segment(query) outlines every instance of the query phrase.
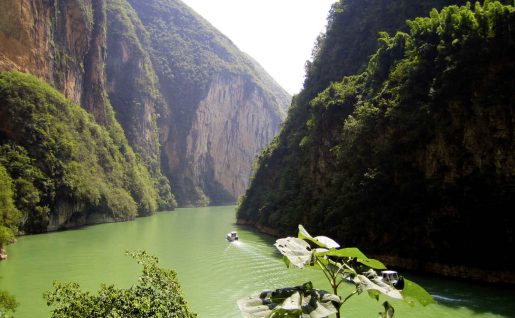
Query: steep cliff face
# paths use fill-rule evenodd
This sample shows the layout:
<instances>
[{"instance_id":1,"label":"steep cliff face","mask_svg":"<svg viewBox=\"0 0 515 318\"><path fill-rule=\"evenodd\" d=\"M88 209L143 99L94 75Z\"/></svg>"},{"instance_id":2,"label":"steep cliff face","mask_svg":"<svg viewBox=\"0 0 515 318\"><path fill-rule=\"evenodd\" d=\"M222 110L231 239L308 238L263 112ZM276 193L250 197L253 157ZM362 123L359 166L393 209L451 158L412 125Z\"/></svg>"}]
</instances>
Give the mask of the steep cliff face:
<instances>
[{"instance_id":1,"label":"steep cliff face","mask_svg":"<svg viewBox=\"0 0 515 318\"><path fill-rule=\"evenodd\" d=\"M111 91L119 114L129 114L132 121L123 121L128 132L129 140L141 157L131 157L132 149L126 150L126 160L133 161L135 169L129 173L135 182L134 186L127 189L132 197L127 203L137 201L138 215L149 215L157 209L172 209L175 204L168 180L162 176L160 168L159 144L153 100L145 96L155 96L155 87L128 87L121 85L113 78L109 78L105 72L107 61L107 9L105 0L56 1L52 2L34 0L32 1L12 1L2 2L0 33L0 71L11 70L18 70L37 75L64 93L66 97L79 104L95 117L95 121L105 127L114 143L126 147L127 140L114 112L109 99L106 81L111 79ZM53 198L47 198L41 209L42 213L27 214L23 222L23 230L30 232L38 232L76 225L128 219L126 217L109 216L109 212L102 207L95 211L91 204L76 198L69 199L68 194L61 194ZM116 98L131 90L140 92L143 107L136 113L124 111L140 101L135 98L127 102ZM119 32L119 37L123 39L123 29L128 27L113 17L113 34ZM123 40L115 39L113 46L111 56L121 52L114 47ZM136 56L142 51L130 46L132 56ZM147 171L151 173L152 185L148 188ZM135 71L147 74L145 64ZM3 142L10 143L11 136L7 135ZM133 207L126 212L134 215ZM138 82L139 77L135 76L131 78ZM141 187L142 182L147 183L146 187ZM116 4L112 1L110 9ZM121 54L121 60L127 57ZM105 159L97 159L104 163ZM141 166L141 158L145 166Z\"/></svg>"},{"instance_id":2,"label":"steep cliff face","mask_svg":"<svg viewBox=\"0 0 515 318\"><path fill-rule=\"evenodd\" d=\"M50 43L53 36L53 29L50 22L50 17L53 13L52 8L41 1L25 0L8 0L0 2L0 11L2 15L2 19L0 19L0 71L13 70L28 72L51 81L52 79L51 53L49 49L51 47Z\"/></svg>"},{"instance_id":3,"label":"steep cliff face","mask_svg":"<svg viewBox=\"0 0 515 318\"><path fill-rule=\"evenodd\" d=\"M109 116L109 110L104 97L104 76L103 69L105 57L105 5L103 0L81 0L48 2L41 0L29 0L15 1L8 0L1 3L2 21L0 27L0 35L1 55L0 70L17 70L33 74L44 79L62 91L69 98L80 104L94 114L98 122L106 125L112 122Z\"/></svg>"},{"instance_id":4,"label":"steep cliff face","mask_svg":"<svg viewBox=\"0 0 515 318\"><path fill-rule=\"evenodd\" d=\"M277 132L281 118L273 113L273 108L264 92L252 83L248 77L241 75L224 74L216 77L210 85L206 97L200 101L191 126L186 138L186 148L185 159L190 165L190 170L183 173L184 177L202 186L203 190L213 203L217 204L234 202L241 195L247 187L249 174L255 154L264 148ZM177 167L172 167L173 171L178 174Z\"/></svg>"},{"instance_id":5,"label":"steep cliff face","mask_svg":"<svg viewBox=\"0 0 515 318\"><path fill-rule=\"evenodd\" d=\"M129 1L148 33L151 60L159 80L159 86L167 105L166 111L160 113L161 117L158 123L163 147L162 155L164 171L172 180L179 205L201 205L234 202L245 189L246 181L251 173L251 163L256 153L278 132L279 124L284 117L284 109L289 105L289 96L256 63L241 52L228 39L179 1L152 0L148 1ZM247 116L248 111L254 115L253 119ZM252 126L243 128L248 123Z\"/></svg>"}]
</instances>

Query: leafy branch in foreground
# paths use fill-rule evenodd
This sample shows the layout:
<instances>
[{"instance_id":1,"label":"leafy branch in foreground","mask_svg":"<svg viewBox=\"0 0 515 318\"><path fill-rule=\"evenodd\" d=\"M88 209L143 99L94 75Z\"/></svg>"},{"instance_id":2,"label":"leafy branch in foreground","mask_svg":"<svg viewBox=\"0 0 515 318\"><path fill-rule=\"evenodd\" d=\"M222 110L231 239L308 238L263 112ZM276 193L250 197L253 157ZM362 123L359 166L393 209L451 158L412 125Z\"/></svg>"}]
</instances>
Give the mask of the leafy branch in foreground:
<instances>
[{"instance_id":1,"label":"leafy branch in foreground","mask_svg":"<svg viewBox=\"0 0 515 318\"><path fill-rule=\"evenodd\" d=\"M138 284L126 289L117 289L112 285L108 286L103 284L97 294L93 295L88 292L82 291L77 283L66 283L54 282L54 290L46 292L44 296L49 306L53 306L52 318L69 318L73 317L94 318L106 317L110 318L151 317L181 317L185 318L198 316L192 313L182 295L181 289L176 277L176 273L172 270L159 267L157 257L149 255L144 251L126 252L130 256L143 266L143 274L139 277Z\"/></svg>"},{"instance_id":2,"label":"leafy branch in foreground","mask_svg":"<svg viewBox=\"0 0 515 318\"><path fill-rule=\"evenodd\" d=\"M19 304L16 301L15 297L3 290L0 290L0 318L8 318L13 317L7 313L11 312L15 312L16 308Z\"/></svg>"},{"instance_id":3,"label":"leafy branch in foreground","mask_svg":"<svg viewBox=\"0 0 515 318\"><path fill-rule=\"evenodd\" d=\"M340 248L340 245L330 238L323 236L312 237L300 224L298 238L290 237L278 239L274 245L280 251L287 266L293 265L300 268L311 267L322 271L332 288L332 294L326 291L314 289L311 281L300 286L278 289L274 291L265 291L238 301L238 305L244 316L249 318L276 317L299 317L322 318L334 314L339 318L342 305L354 295L366 292L374 299L379 300L379 295L383 294L395 299L401 299L413 306L415 300L424 305L434 303L433 298L419 285L402 277L398 277L394 271L388 271L382 262L367 257L357 248ZM344 298L338 295L338 289L343 282L355 284L355 290ZM386 300L383 304L384 312L380 312L380 317L389 318L393 317L394 309ZM382 271L383 275L379 276L376 271Z\"/></svg>"}]
</instances>

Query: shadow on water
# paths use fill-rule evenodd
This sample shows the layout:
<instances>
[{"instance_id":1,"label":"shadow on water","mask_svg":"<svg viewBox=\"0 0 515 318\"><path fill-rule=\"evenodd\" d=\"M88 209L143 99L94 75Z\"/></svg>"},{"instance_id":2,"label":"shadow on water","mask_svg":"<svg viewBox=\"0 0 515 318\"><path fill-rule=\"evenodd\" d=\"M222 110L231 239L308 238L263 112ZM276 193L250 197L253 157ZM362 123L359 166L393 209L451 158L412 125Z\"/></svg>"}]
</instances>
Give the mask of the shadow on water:
<instances>
[{"instance_id":1,"label":"shadow on water","mask_svg":"<svg viewBox=\"0 0 515 318\"><path fill-rule=\"evenodd\" d=\"M466 308L477 314L487 314L489 313L509 318L515 318L515 290L514 286L484 283L473 281L468 281L435 275L429 275L418 273L409 273L404 273L407 278L416 282L425 288L433 297L437 304L447 307L456 309L461 308ZM260 232L252 226L234 224L234 226L239 232L246 233L252 233L254 242L271 246L275 243L276 238L272 236ZM245 245L243 241L233 242L233 246L251 252L252 246ZM283 257L277 249L273 249L274 251L271 256L278 259ZM253 252L260 253L259 248ZM230 244L227 249L231 248Z\"/></svg>"},{"instance_id":2,"label":"shadow on water","mask_svg":"<svg viewBox=\"0 0 515 318\"><path fill-rule=\"evenodd\" d=\"M438 304L452 308L467 308L478 314L492 313L506 317L515 317L515 305L513 302L515 299L515 290L513 286L467 281L445 277L418 274L406 274L407 277L423 286L433 297Z\"/></svg>"}]
</instances>

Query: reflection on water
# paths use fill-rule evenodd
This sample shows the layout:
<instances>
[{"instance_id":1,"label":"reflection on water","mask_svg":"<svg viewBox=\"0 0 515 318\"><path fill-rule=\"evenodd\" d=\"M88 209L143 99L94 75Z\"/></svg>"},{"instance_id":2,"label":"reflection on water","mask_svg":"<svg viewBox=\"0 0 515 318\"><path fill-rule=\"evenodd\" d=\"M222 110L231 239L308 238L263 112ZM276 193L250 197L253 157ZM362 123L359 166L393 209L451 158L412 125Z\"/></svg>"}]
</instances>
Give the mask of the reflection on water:
<instances>
[{"instance_id":1,"label":"reflection on water","mask_svg":"<svg viewBox=\"0 0 515 318\"><path fill-rule=\"evenodd\" d=\"M9 246L9 261L0 263L0 289L6 289L16 296L21 305L15 318L49 317L49 312L41 296L44 291L51 288L53 280L77 281L86 289L93 291L103 282L114 284L120 287L127 287L136 282L140 269L134 261L123 255L126 250L144 249L159 257L161 266L175 268L187 299L201 318L220 318L241 317L235 301L260 291L299 285L311 280L317 288L330 290L322 274L314 270L286 268L279 254L273 246L274 239L255 232L248 228L234 225L234 207L211 207L206 208L179 209L174 212L165 212L132 222L98 225L70 231L23 237L14 245ZM396 310L396 317L432 318L495 317L515 317L515 292L513 288L501 288L427 277L404 275L424 286L434 296L438 304L425 307L417 306L413 308L399 302L393 302ZM377 303L364 294L350 299L343 308L343 317L376 317L381 308L382 299ZM239 232L240 241L229 242L225 239L226 233L235 229ZM353 291L353 285L342 286L340 295L344 296Z\"/></svg>"}]
</instances>

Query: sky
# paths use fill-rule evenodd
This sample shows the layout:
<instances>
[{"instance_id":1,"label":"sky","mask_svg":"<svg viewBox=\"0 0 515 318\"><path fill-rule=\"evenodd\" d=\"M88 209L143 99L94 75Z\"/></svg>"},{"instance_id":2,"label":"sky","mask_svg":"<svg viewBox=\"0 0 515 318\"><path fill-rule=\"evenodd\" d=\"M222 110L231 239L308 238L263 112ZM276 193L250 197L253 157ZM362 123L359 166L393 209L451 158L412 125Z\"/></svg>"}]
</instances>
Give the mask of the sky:
<instances>
[{"instance_id":1,"label":"sky","mask_svg":"<svg viewBox=\"0 0 515 318\"><path fill-rule=\"evenodd\" d=\"M311 56L312 49L318 35L326 30L327 16L331 6L336 0L181 0L185 3L233 41L239 49L256 59L283 88L291 94L296 94L301 90L305 74L304 67L305 63Z\"/></svg>"}]
</instances>

